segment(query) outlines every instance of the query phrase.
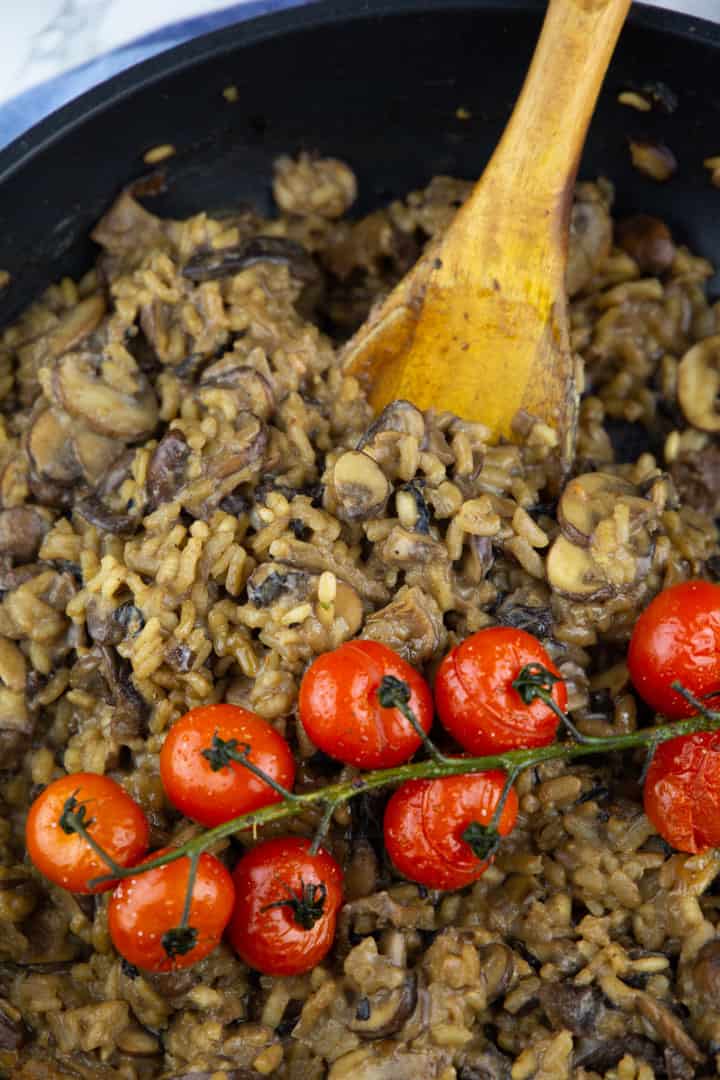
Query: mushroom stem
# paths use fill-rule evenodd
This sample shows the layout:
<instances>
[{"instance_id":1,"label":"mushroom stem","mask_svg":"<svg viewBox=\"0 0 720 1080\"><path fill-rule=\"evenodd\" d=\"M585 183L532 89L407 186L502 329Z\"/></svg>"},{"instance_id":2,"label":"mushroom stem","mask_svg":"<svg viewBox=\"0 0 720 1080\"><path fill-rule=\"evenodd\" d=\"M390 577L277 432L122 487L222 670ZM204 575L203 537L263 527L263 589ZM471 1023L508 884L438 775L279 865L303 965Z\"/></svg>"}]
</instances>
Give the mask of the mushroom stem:
<instances>
[{"instance_id":1,"label":"mushroom stem","mask_svg":"<svg viewBox=\"0 0 720 1080\"><path fill-rule=\"evenodd\" d=\"M184 844L146 861L140 867L118 868L113 873L89 881L90 888L150 870L188 856L200 855L218 842L248 829L255 829L271 822L299 816L310 806L321 804L335 808L363 793L403 783L408 780L433 779L458 775L470 775L492 770L516 773L549 761L566 760L660 744L671 739L700 732L720 730L720 713L711 712L703 707L700 714L679 721L616 735L577 742L556 743L531 749L510 751L483 757L453 757L433 758L388 769L369 772L340 783L330 785L268 805L259 810L239 816L203 832Z\"/></svg>"}]
</instances>

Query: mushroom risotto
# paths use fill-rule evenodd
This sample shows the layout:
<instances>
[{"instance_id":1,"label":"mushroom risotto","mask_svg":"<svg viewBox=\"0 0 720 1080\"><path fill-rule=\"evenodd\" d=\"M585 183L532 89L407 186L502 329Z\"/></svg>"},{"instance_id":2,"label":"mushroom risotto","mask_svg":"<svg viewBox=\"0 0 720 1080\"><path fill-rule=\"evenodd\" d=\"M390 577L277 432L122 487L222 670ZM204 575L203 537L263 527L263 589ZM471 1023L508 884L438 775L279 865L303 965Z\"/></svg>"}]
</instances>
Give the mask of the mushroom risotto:
<instances>
[{"instance_id":1,"label":"mushroom risotto","mask_svg":"<svg viewBox=\"0 0 720 1080\"><path fill-rule=\"evenodd\" d=\"M641 754L549 762L517 780L518 824L483 877L460 891L438 892L401 879L381 842L385 792L362 795L336 812L326 844L345 871L345 895L332 952L306 975L259 976L225 943L192 968L153 975L120 959L109 939L106 895L75 895L45 881L26 858L23 829L29 804L54 779L75 771L108 774L146 811L153 849L188 840L199 828L171 808L159 779L159 754L168 731L190 708L219 701L241 705L267 719L292 744L299 792L354 774L315 748L297 719L298 684L312 659L356 636L388 645L430 679L448 648L488 625L522 628L539 638L566 683L570 716L585 736L625 733L654 720L630 686L625 654L636 616L662 588L688 578L720 575L715 517L720 501L720 305L708 302L705 285L713 270L652 217L611 221L612 187L606 180L578 185L573 209L568 283L573 346L586 362L574 478L562 491L553 483L555 432L529 415L517 416L515 444L491 446L482 425L396 401L374 419L360 384L341 373L338 348L460 205L470 185L445 177L358 221L344 217L357 193L354 175L342 162L305 157L278 160L273 185L280 216L267 220L248 210L218 220L203 212L183 222L158 218L127 189L95 228L98 264L81 280L54 284L0 339L0 1074L20 1080L252 1080L522 1080L572 1077L638 1080L715 1075L720 1041L720 853L676 854L656 833L641 809ZM310 811L213 850L229 868L256 842L289 833L312 837L320 814Z\"/></svg>"}]
</instances>

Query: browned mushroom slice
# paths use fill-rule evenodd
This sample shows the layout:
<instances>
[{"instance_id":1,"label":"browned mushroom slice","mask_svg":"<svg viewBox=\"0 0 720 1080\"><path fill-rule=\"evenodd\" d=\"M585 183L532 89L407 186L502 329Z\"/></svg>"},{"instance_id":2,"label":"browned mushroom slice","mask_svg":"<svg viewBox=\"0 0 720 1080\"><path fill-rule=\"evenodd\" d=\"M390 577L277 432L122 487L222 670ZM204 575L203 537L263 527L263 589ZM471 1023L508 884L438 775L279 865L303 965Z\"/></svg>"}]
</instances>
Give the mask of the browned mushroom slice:
<instances>
[{"instance_id":1,"label":"browned mushroom slice","mask_svg":"<svg viewBox=\"0 0 720 1080\"><path fill-rule=\"evenodd\" d=\"M368 454L358 451L348 451L340 456L335 464L332 476L333 491L337 502L337 516L348 522L362 521L382 514L390 494L390 486L386 477L379 465Z\"/></svg>"},{"instance_id":2,"label":"browned mushroom slice","mask_svg":"<svg viewBox=\"0 0 720 1080\"><path fill-rule=\"evenodd\" d=\"M395 431L413 436L422 444L426 430L424 416L416 407L406 400L400 399L387 405L380 415L369 427L358 443L357 449L362 450L378 434L385 431Z\"/></svg>"},{"instance_id":3,"label":"browned mushroom slice","mask_svg":"<svg viewBox=\"0 0 720 1080\"><path fill-rule=\"evenodd\" d=\"M30 505L8 509L0 512L0 555L8 555L22 562L27 562L36 556L45 535L50 527L49 519Z\"/></svg>"},{"instance_id":4,"label":"browned mushroom slice","mask_svg":"<svg viewBox=\"0 0 720 1080\"><path fill-rule=\"evenodd\" d=\"M268 432L263 422L256 416L247 411L238 415L236 427L231 436L224 441L223 449L211 457L206 466L206 474L213 478L222 480L246 470L257 471L262 466L268 445ZM233 487L242 481L236 478Z\"/></svg>"},{"instance_id":5,"label":"browned mushroom slice","mask_svg":"<svg viewBox=\"0 0 720 1080\"><path fill-rule=\"evenodd\" d=\"M102 532L107 532L120 536L130 536L137 530L140 521L139 516L113 510L106 506L96 494L91 494L75 503L75 512Z\"/></svg>"},{"instance_id":6,"label":"browned mushroom slice","mask_svg":"<svg viewBox=\"0 0 720 1080\"><path fill-rule=\"evenodd\" d=\"M154 507L171 500L179 493L184 481L185 466L191 451L185 436L181 430L174 428L168 431L161 440L153 453L148 466L146 483L148 495Z\"/></svg>"},{"instance_id":7,"label":"browned mushroom slice","mask_svg":"<svg viewBox=\"0 0 720 1080\"><path fill-rule=\"evenodd\" d=\"M661 274L670 269L674 260L676 251L670 231L665 223L654 217L647 215L636 215L619 223L616 229L617 244L634 259L642 273Z\"/></svg>"},{"instance_id":8,"label":"browned mushroom slice","mask_svg":"<svg viewBox=\"0 0 720 1080\"><path fill-rule=\"evenodd\" d=\"M196 283L214 280L233 275L262 262L285 265L296 279L307 284L316 282L320 275L319 270L313 258L300 244L284 237L266 236L259 235L251 238L236 246L197 253L190 258L183 269L183 275Z\"/></svg>"},{"instance_id":9,"label":"browned mushroom slice","mask_svg":"<svg viewBox=\"0 0 720 1080\"><path fill-rule=\"evenodd\" d=\"M62 358L53 375L53 390L67 412L83 421L92 431L129 442L151 435L158 421L158 409L156 397L146 377L139 371L134 373L135 393L128 393L104 381L95 358L89 354L71 353Z\"/></svg>"},{"instance_id":10,"label":"browned mushroom slice","mask_svg":"<svg viewBox=\"0 0 720 1080\"><path fill-rule=\"evenodd\" d=\"M26 446L32 467L39 476L63 485L69 485L79 478L80 468L69 433L59 416L50 408L36 414L26 437Z\"/></svg>"},{"instance_id":11,"label":"browned mushroom slice","mask_svg":"<svg viewBox=\"0 0 720 1080\"><path fill-rule=\"evenodd\" d=\"M201 389L207 387L217 387L231 390L241 409L252 413L262 419L267 420L273 411L275 406L273 390L265 376L252 367L241 363L237 355L229 354L205 369L200 384Z\"/></svg>"},{"instance_id":12,"label":"browned mushroom slice","mask_svg":"<svg viewBox=\"0 0 720 1080\"><path fill-rule=\"evenodd\" d=\"M547 557L546 570L549 584L558 591L570 597L585 600L602 598L611 594L612 590L607 581L600 573L588 550L570 542L567 538L561 535L556 538Z\"/></svg>"},{"instance_id":13,"label":"browned mushroom slice","mask_svg":"<svg viewBox=\"0 0 720 1080\"><path fill-rule=\"evenodd\" d=\"M625 502L631 501L636 511L646 513L650 507L646 501L637 497L634 486L621 478L608 473L596 472L582 475L573 479L566 486L558 505L558 519L563 533L576 545L589 546L594 532L600 521L612 516L614 507L620 498Z\"/></svg>"},{"instance_id":14,"label":"browned mushroom slice","mask_svg":"<svg viewBox=\"0 0 720 1080\"><path fill-rule=\"evenodd\" d=\"M720 411L717 404L717 398L720 391L720 333L696 344L684 355L678 367L677 386L678 399L683 412L688 421L701 430L709 432L720 432Z\"/></svg>"},{"instance_id":15,"label":"browned mushroom slice","mask_svg":"<svg viewBox=\"0 0 720 1080\"><path fill-rule=\"evenodd\" d=\"M354 1018L348 1025L349 1029L367 1039L380 1039L398 1033L412 1014L417 1003L417 975L410 971L400 987L393 990L383 989L368 997L361 997L358 1001Z\"/></svg>"},{"instance_id":16,"label":"browned mushroom slice","mask_svg":"<svg viewBox=\"0 0 720 1080\"><path fill-rule=\"evenodd\" d=\"M612 245L612 223L607 203L594 185L579 185L575 201L572 208L568 252L568 263L566 281L568 291L571 297L588 286L598 266L610 253Z\"/></svg>"},{"instance_id":17,"label":"browned mushroom slice","mask_svg":"<svg viewBox=\"0 0 720 1080\"><path fill-rule=\"evenodd\" d=\"M20 1049L28 1039L28 1032L23 1021L21 1013L4 998L0 998L0 1051L15 1051Z\"/></svg>"},{"instance_id":18,"label":"browned mushroom slice","mask_svg":"<svg viewBox=\"0 0 720 1080\"><path fill-rule=\"evenodd\" d=\"M87 482L92 485L97 484L116 461L122 448L116 440L98 434L73 424L72 444L75 456Z\"/></svg>"}]
</instances>

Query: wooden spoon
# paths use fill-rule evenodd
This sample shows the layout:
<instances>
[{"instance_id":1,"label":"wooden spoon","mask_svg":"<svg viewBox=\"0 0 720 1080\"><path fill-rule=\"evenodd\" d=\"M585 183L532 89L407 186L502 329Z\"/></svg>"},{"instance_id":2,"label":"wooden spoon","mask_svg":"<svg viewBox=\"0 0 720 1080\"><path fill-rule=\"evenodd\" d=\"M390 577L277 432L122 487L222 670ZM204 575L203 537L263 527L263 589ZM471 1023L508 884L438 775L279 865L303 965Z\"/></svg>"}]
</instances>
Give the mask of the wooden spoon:
<instances>
[{"instance_id":1,"label":"wooden spoon","mask_svg":"<svg viewBox=\"0 0 720 1080\"><path fill-rule=\"evenodd\" d=\"M542 31L522 92L501 140L479 182L445 234L426 253L344 348L345 369L368 385L371 402L378 411L395 398L406 398L419 407L451 411L467 419L485 422L495 438L511 437L513 420L521 408L543 420L558 432L562 460L572 460L578 401L578 375L569 342L565 280L569 219L575 178L586 133L599 91L631 0L550 0Z\"/></svg>"}]
</instances>

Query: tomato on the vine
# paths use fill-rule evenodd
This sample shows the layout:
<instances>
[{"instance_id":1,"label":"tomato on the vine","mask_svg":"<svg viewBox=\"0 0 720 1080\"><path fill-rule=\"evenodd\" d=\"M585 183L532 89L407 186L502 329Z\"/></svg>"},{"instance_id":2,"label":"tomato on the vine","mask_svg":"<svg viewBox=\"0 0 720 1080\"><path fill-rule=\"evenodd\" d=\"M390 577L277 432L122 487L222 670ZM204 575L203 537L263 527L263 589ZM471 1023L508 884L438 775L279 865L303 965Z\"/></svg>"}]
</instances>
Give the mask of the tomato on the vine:
<instances>
[{"instance_id":1,"label":"tomato on the vine","mask_svg":"<svg viewBox=\"0 0 720 1080\"><path fill-rule=\"evenodd\" d=\"M342 902L342 870L336 861L322 848L313 854L310 840L297 837L285 837L262 842L243 856L236 866L233 877L237 899L228 934L231 943L240 956L251 967L267 975L293 975L308 971L320 963L333 944L337 915Z\"/></svg>"},{"instance_id":2,"label":"tomato on the vine","mask_svg":"<svg viewBox=\"0 0 720 1080\"><path fill-rule=\"evenodd\" d=\"M486 853L494 835L488 830L504 789L506 777L500 770L481 773L408 781L395 791L387 804L384 821L384 832L386 849L396 869L406 877L429 888L447 890L463 888L483 875L492 859ZM510 788L499 818L495 840L511 832L517 819L518 801L514 788Z\"/></svg>"},{"instance_id":3,"label":"tomato on the vine","mask_svg":"<svg viewBox=\"0 0 720 1080\"><path fill-rule=\"evenodd\" d=\"M189 967L206 957L218 944L232 913L234 901L234 889L231 875L221 861L211 854L204 853L199 857L186 926L180 928L190 876L190 858L185 856L159 867L144 871L142 863L137 866L138 873L119 882L111 898L108 909L108 926L115 949L130 963L143 970L163 972ZM171 849L166 848L152 853L146 861L159 856Z\"/></svg>"},{"instance_id":4,"label":"tomato on the vine","mask_svg":"<svg viewBox=\"0 0 720 1080\"><path fill-rule=\"evenodd\" d=\"M412 711L420 727L427 733L432 725L433 713L431 692L423 678L395 652L384 644L370 640L354 640L318 657L308 669L302 681L299 698L299 716L308 736L318 748L339 761L364 769L389 768L406 762L420 746L422 739L399 708L383 706L380 701L405 699L405 707Z\"/></svg>"},{"instance_id":5,"label":"tomato on the vine","mask_svg":"<svg viewBox=\"0 0 720 1080\"><path fill-rule=\"evenodd\" d=\"M75 773L59 778L48 785L34 801L27 817L25 833L27 850L34 865L50 881L74 893L88 894L106 891L114 887L114 882L109 882L90 888L88 883L95 878L107 876L110 871L108 864L71 825L72 820L78 821L88 834L119 866L126 867L134 865L147 851L149 839L149 826L141 807L110 777L92 773Z\"/></svg>"},{"instance_id":6,"label":"tomato on the vine","mask_svg":"<svg viewBox=\"0 0 720 1080\"><path fill-rule=\"evenodd\" d=\"M633 684L640 695L652 708L672 719L688 717L696 711L671 685L677 680L696 697L701 698L720 691L720 586L706 581L697 580L677 584L659 593L638 618L631 639L628 652L628 667Z\"/></svg>"},{"instance_id":7,"label":"tomato on the vine","mask_svg":"<svg viewBox=\"0 0 720 1080\"><path fill-rule=\"evenodd\" d=\"M720 846L720 732L705 731L662 742L655 751L644 781L644 808L647 816L661 836L673 847L683 852L694 853Z\"/></svg>"},{"instance_id":8,"label":"tomato on the vine","mask_svg":"<svg viewBox=\"0 0 720 1080\"><path fill-rule=\"evenodd\" d=\"M160 773L167 795L175 807L188 817L210 827L281 800L283 796L238 760L246 754L251 764L262 771L283 788L290 789L294 781L295 763L289 744L267 721L252 712L231 704L217 704L193 708L174 724L166 738L160 753Z\"/></svg>"},{"instance_id":9,"label":"tomato on the vine","mask_svg":"<svg viewBox=\"0 0 720 1080\"><path fill-rule=\"evenodd\" d=\"M522 629L499 626L478 631L451 650L439 666L434 685L435 700L441 722L463 748L478 756L516 749L540 747L551 743L556 737L559 719L548 704L538 698L526 705L513 683L524 667L540 664L556 680L550 692L557 707L564 710L567 704L567 691L558 671L537 639Z\"/></svg>"}]
</instances>

